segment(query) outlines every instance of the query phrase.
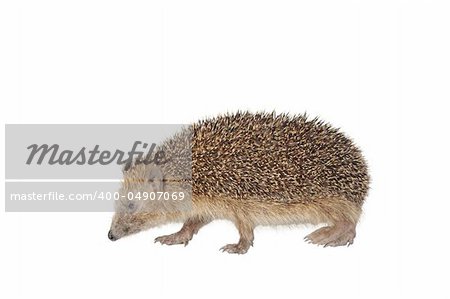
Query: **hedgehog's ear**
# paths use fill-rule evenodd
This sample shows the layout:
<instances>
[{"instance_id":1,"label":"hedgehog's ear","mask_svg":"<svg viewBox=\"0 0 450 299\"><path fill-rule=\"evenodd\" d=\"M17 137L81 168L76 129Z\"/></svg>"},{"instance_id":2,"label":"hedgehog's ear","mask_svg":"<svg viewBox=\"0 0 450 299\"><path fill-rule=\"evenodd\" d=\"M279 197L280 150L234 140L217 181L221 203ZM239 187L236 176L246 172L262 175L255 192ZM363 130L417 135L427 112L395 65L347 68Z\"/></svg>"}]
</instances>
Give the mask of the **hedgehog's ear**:
<instances>
[{"instance_id":1,"label":"hedgehog's ear","mask_svg":"<svg viewBox=\"0 0 450 299\"><path fill-rule=\"evenodd\" d=\"M122 172L123 174L127 173L130 169L131 168L131 164L129 163L124 163L122 167Z\"/></svg>"},{"instance_id":2,"label":"hedgehog's ear","mask_svg":"<svg viewBox=\"0 0 450 299\"><path fill-rule=\"evenodd\" d=\"M153 165L150 168L149 174L148 177L148 181L152 187L153 191L156 192L162 192L163 190L163 174L160 168L160 167Z\"/></svg>"}]
</instances>

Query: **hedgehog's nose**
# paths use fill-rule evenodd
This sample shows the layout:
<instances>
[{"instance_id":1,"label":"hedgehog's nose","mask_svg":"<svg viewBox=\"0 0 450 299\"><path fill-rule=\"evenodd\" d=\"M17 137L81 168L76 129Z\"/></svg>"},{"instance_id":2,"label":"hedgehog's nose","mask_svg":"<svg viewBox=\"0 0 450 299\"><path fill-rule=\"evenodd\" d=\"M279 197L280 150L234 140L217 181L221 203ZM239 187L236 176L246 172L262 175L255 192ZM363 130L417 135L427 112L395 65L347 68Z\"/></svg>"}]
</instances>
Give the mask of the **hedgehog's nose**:
<instances>
[{"instance_id":1,"label":"hedgehog's nose","mask_svg":"<svg viewBox=\"0 0 450 299\"><path fill-rule=\"evenodd\" d=\"M117 239L112 233L111 229L108 233L108 238L112 241L116 241Z\"/></svg>"}]
</instances>

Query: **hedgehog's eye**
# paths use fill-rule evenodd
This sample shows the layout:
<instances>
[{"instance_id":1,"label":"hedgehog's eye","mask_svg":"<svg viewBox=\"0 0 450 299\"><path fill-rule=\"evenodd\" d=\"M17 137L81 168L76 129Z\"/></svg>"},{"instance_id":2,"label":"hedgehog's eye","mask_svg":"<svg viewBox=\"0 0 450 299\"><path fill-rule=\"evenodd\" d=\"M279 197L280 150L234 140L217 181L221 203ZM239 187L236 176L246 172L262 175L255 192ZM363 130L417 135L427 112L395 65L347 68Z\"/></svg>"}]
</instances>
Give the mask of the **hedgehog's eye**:
<instances>
[{"instance_id":1,"label":"hedgehog's eye","mask_svg":"<svg viewBox=\"0 0 450 299\"><path fill-rule=\"evenodd\" d=\"M129 204L128 202L128 209L130 210L134 210L134 209L136 205L134 202L130 202Z\"/></svg>"}]
</instances>

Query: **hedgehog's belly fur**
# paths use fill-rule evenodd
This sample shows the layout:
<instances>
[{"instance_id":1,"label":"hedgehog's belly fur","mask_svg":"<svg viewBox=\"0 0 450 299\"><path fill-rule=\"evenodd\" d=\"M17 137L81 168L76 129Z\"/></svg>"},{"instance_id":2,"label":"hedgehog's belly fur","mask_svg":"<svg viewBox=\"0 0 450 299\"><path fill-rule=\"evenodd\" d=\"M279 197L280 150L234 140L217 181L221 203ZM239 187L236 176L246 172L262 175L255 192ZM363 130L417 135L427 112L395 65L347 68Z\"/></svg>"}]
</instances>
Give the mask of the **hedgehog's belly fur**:
<instances>
[{"instance_id":1,"label":"hedgehog's belly fur","mask_svg":"<svg viewBox=\"0 0 450 299\"><path fill-rule=\"evenodd\" d=\"M251 199L244 199L240 200L233 198L218 197L214 198L201 197L193 198L193 203L192 210L184 217L199 217L213 220L218 219L224 219L234 221L243 219L254 226L261 225L277 225L318 224L325 223L331 225L338 222L346 221L356 224L361 213L361 207L358 205L343 198L321 198L313 199L308 202L297 202L293 203L266 201Z\"/></svg>"}]
</instances>

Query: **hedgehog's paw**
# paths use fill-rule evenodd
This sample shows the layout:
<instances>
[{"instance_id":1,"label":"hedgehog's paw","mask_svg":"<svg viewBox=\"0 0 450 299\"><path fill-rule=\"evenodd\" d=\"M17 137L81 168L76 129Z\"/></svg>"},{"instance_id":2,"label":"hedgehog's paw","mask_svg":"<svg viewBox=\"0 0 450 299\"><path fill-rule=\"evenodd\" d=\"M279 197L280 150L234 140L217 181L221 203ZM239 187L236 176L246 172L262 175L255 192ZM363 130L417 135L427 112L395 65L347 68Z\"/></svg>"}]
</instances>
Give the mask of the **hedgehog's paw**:
<instances>
[{"instance_id":1,"label":"hedgehog's paw","mask_svg":"<svg viewBox=\"0 0 450 299\"><path fill-rule=\"evenodd\" d=\"M250 242L240 242L236 244L228 244L224 246L220 249L223 252L225 252L237 254L245 254L248 250L250 248L251 244Z\"/></svg>"},{"instance_id":2,"label":"hedgehog's paw","mask_svg":"<svg viewBox=\"0 0 450 299\"><path fill-rule=\"evenodd\" d=\"M170 245L184 244L184 246L188 245L189 241L191 240L191 236L178 232L170 235L161 236L154 239L155 243L160 242L161 244Z\"/></svg>"},{"instance_id":3,"label":"hedgehog's paw","mask_svg":"<svg viewBox=\"0 0 450 299\"><path fill-rule=\"evenodd\" d=\"M355 229L355 225L349 222L340 222L332 226L328 226L320 228L307 236L305 238L306 241L313 244L322 245L325 247L330 246L340 246L351 245L356 235Z\"/></svg>"},{"instance_id":4,"label":"hedgehog's paw","mask_svg":"<svg viewBox=\"0 0 450 299\"><path fill-rule=\"evenodd\" d=\"M324 247L333 246L331 247L342 246L349 246L354 243L353 242L356 235L354 230L352 231L350 231L350 230L343 233L338 237L335 239L328 241L324 246Z\"/></svg>"},{"instance_id":5,"label":"hedgehog's paw","mask_svg":"<svg viewBox=\"0 0 450 299\"><path fill-rule=\"evenodd\" d=\"M326 226L320 228L308 235L304 238L306 242L313 244L323 245L325 245L320 242L328 237L329 237L333 229L334 228L330 226Z\"/></svg>"}]
</instances>

